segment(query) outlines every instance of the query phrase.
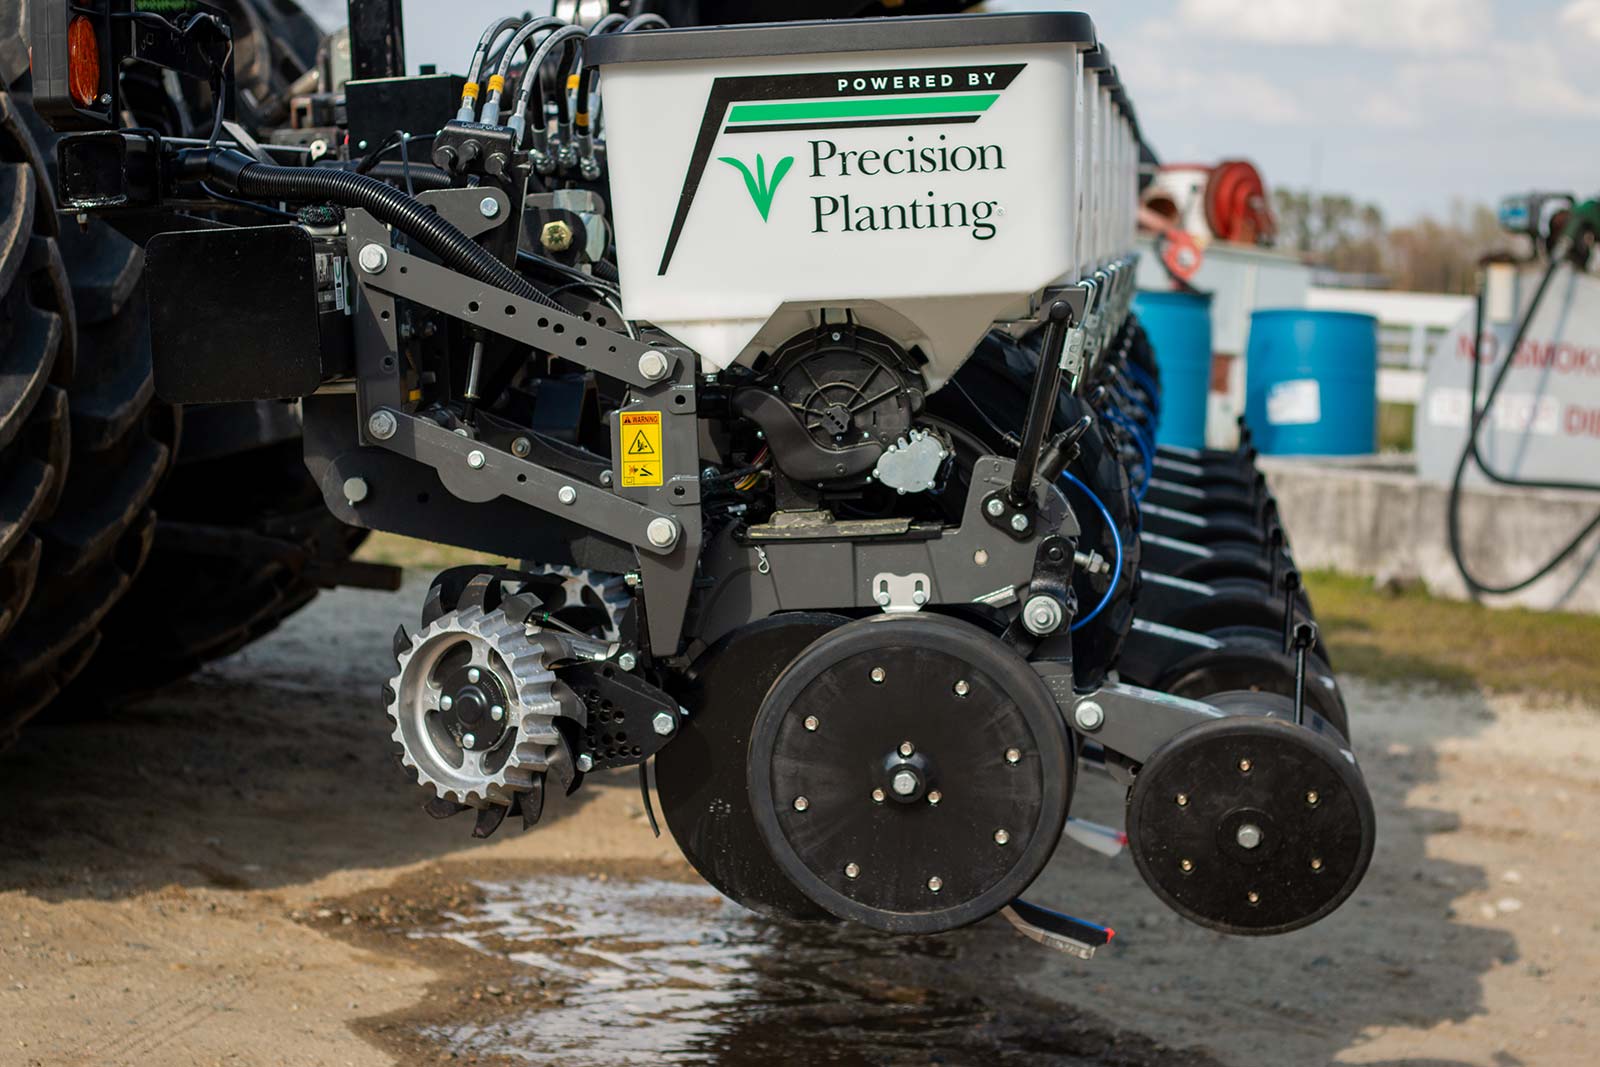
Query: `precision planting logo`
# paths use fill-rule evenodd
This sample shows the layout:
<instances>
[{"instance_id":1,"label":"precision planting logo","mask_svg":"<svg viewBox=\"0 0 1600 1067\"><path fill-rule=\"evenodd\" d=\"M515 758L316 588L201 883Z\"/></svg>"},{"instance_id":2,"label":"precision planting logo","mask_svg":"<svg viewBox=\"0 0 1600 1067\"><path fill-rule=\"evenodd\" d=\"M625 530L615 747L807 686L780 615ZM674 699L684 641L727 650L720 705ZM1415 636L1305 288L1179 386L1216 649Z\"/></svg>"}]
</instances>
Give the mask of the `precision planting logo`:
<instances>
[{"instance_id":1,"label":"precision planting logo","mask_svg":"<svg viewBox=\"0 0 1600 1067\"><path fill-rule=\"evenodd\" d=\"M658 271L666 274L719 135L886 127L937 126L977 123L1026 65L1019 63L716 78L713 82ZM868 211L867 222L879 214L887 225L860 225L859 229L923 228L974 224L974 236L984 240L993 233L994 202L891 205L876 210L850 204L848 197L817 197L817 232L829 232L823 222L836 217L850 231L852 212ZM882 152L838 152L841 166L848 167L852 156L857 157L855 175L879 173L866 168L869 160L884 160L884 174L1004 168L999 145L924 148L914 155L903 149ZM767 221L778 188L794 164L795 156L783 156L768 173L764 158L758 153L753 164L732 154L717 160L737 169L758 212ZM837 146L826 140L812 141L813 177L821 177L821 167ZM887 162L898 150L911 169L896 170ZM977 166L959 165L962 158L976 160ZM942 221L936 221L935 209L943 209Z\"/></svg>"},{"instance_id":2,"label":"precision planting logo","mask_svg":"<svg viewBox=\"0 0 1600 1067\"><path fill-rule=\"evenodd\" d=\"M778 186L795 161L793 156L785 156L775 167L769 185L767 179L763 157L759 153L756 158L757 168L754 174L744 162L734 157L719 157L719 161L731 165L740 171L750 196L765 222L768 218L772 201Z\"/></svg>"}]
</instances>

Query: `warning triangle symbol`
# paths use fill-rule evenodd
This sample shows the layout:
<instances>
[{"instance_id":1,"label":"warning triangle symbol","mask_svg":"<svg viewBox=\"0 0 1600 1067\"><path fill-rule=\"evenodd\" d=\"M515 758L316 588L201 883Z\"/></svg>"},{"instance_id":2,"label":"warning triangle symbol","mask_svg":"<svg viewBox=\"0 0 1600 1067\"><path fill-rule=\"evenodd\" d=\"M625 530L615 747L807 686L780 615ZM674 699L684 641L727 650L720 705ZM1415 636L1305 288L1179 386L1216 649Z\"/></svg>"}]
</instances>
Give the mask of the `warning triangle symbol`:
<instances>
[{"instance_id":1,"label":"warning triangle symbol","mask_svg":"<svg viewBox=\"0 0 1600 1067\"><path fill-rule=\"evenodd\" d=\"M641 430L637 432L634 440L628 450L627 455L652 455L656 453L645 432Z\"/></svg>"}]
</instances>

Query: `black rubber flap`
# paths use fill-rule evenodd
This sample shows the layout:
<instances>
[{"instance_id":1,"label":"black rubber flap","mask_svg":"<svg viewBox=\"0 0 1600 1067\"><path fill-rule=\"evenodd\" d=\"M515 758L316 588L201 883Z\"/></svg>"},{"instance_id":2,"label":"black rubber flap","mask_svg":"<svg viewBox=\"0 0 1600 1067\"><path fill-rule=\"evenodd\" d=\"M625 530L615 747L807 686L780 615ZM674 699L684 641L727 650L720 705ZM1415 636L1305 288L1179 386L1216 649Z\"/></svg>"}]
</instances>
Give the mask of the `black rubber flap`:
<instances>
[{"instance_id":1,"label":"black rubber flap","mask_svg":"<svg viewBox=\"0 0 1600 1067\"><path fill-rule=\"evenodd\" d=\"M144 278L149 298L154 383L158 396L170 403L205 403L301 397L317 390L322 372L315 254L310 236L298 226L268 226L171 232L153 237L147 246Z\"/></svg>"},{"instance_id":2,"label":"black rubber flap","mask_svg":"<svg viewBox=\"0 0 1600 1067\"><path fill-rule=\"evenodd\" d=\"M1088 15L1074 11L1002 14L972 14L808 21L605 34L588 39L584 62L597 66L621 63L728 59L764 56L863 52L1037 44L1074 44L1086 50L1096 47L1095 26Z\"/></svg>"}]
</instances>

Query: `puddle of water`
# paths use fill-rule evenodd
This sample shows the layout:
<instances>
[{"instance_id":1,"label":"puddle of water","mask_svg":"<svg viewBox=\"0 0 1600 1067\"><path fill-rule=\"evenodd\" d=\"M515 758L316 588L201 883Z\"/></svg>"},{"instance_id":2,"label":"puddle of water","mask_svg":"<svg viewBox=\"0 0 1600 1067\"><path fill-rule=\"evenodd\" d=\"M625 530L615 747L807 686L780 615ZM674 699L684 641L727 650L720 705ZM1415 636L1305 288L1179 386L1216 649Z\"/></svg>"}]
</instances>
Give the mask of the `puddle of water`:
<instances>
[{"instance_id":1,"label":"puddle of water","mask_svg":"<svg viewBox=\"0 0 1600 1067\"><path fill-rule=\"evenodd\" d=\"M629 1067L650 1064L780 1067L791 1064L887 1065L936 1064L1101 1064L1128 1064L1168 1062L1155 1054L1148 1061L1121 1039L1088 1026L1068 1009L1026 1004L1002 970L1009 965L981 940L1010 933L986 928L933 938L894 938L853 927L773 925L728 902L708 887L663 881L551 877L524 884L482 883L486 899L468 913L448 915L448 924L413 936L446 938L528 969L525 981L570 985L563 999L489 1022L428 1029L427 1036L453 1051L566 1067Z\"/></svg>"}]
</instances>

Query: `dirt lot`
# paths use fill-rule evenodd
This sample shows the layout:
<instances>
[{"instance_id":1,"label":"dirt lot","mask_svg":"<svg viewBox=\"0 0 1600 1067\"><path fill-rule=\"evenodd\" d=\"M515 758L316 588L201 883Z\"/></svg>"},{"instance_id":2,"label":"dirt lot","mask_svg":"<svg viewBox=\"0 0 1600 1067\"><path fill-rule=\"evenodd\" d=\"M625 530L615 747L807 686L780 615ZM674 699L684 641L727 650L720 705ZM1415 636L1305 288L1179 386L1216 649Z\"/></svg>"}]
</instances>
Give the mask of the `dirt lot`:
<instances>
[{"instance_id":1,"label":"dirt lot","mask_svg":"<svg viewBox=\"0 0 1600 1067\"><path fill-rule=\"evenodd\" d=\"M1251 1064L1386 1063L1514 1065L1591 1063L1600 1031L1600 706L1534 707L1527 701L1347 682L1360 751L1382 818L1372 872L1356 898L1325 923L1280 939L1227 940L1168 915L1138 880L1131 863L1064 846L1034 896L1117 927L1113 948L1089 964L1049 954L994 922L952 936L897 942L852 930L771 927L718 900L645 825L634 776L620 776L582 793L534 832L472 843L465 822L431 822L390 757L376 694L394 624L419 599L414 589L397 598L353 591L329 595L266 641L115 719L34 727L0 764L0 1064L320 1064L941 1063ZM1078 813L1113 821L1119 802L1107 783L1090 782Z\"/></svg>"}]
</instances>

